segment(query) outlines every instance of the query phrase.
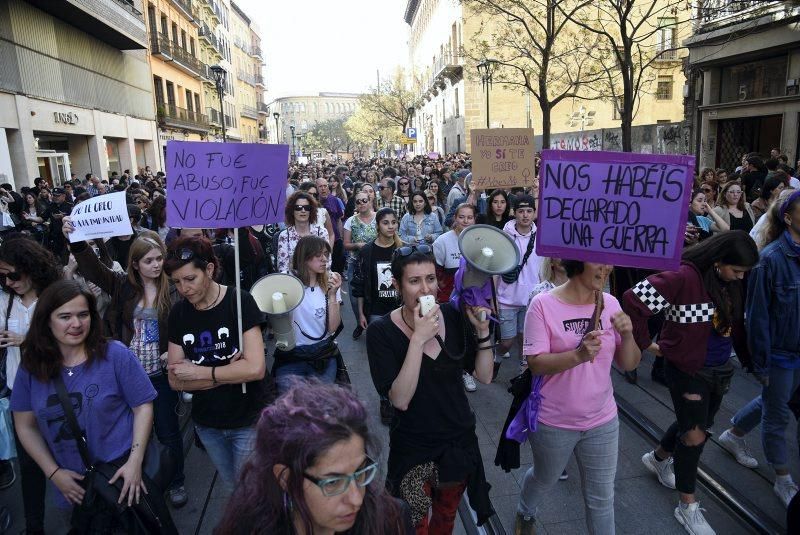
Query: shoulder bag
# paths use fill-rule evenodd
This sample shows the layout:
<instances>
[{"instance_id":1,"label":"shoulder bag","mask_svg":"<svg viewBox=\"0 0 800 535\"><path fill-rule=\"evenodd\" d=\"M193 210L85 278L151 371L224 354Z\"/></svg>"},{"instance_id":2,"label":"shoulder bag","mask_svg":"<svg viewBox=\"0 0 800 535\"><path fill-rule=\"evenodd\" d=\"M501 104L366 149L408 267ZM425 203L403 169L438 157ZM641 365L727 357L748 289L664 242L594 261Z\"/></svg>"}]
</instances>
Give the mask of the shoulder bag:
<instances>
[{"instance_id":1,"label":"shoulder bag","mask_svg":"<svg viewBox=\"0 0 800 535\"><path fill-rule=\"evenodd\" d=\"M4 398L10 396L11 392L7 385L7 348L0 348L0 398ZM14 298L14 294L9 294L9 298L5 317L4 330L8 330L9 317L13 306Z\"/></svg>"},{"instance_id":2,"label":"shoulder bag","mask_svg":"<svg viewBox=\"0 0 800 535\"><path fill-rule=\"evenodd\" d=\"M70 534L112 533L115 528L123 527L127 533L140 535L149 534L177 535L178 531L173 522L163 496L163 492L150 476L151 470L160 468L157 463L148 465L147 460L142 463L142 479L148 491L140 497L139 503L129 507L117 503L124 483L120 477L113 485L108 482L128 458L129 452L112 462L93 463L90 458L85 435L80 429L60 373L53 380L66 421L75 440L80 456L87 469L81 484L86 490L82 503L73 509ZM145 458L154 452L149 445ZM150 446L154 441L147 441Z\"/></svg>"}]
</instances>

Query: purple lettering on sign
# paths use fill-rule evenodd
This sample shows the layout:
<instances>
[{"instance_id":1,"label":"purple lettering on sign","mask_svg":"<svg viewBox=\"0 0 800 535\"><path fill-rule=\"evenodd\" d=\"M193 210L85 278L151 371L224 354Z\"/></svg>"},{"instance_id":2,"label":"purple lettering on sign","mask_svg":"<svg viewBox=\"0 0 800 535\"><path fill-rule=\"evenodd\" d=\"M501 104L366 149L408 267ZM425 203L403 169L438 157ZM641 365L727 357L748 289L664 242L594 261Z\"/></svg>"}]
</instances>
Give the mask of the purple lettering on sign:
<instances>
[{"instance_id":1,"label":"purple lettering on sign","mask_svg":"<svg viewBox=\"0 0 800 535\"><path fill-rule=\"evenodd\" d=\"M181 228L232 228L281 222L283 218L286 196L289 147L284 145L168 141L167 146L167 222L169 226Z\"/></svg>"},{"instance_id":2,"label":"purple lettering on sign","mask_svg":"<svg viewBox=\"0 0 800 535\"><path fill-rule=\"evenodd\" d=\"M677 269L680 263L693 177L694 157L690 156L550 150L542 150L539 177L539 197L536 248L537 255L640 268L663 270Z\"/></svg>"}]
</instances>

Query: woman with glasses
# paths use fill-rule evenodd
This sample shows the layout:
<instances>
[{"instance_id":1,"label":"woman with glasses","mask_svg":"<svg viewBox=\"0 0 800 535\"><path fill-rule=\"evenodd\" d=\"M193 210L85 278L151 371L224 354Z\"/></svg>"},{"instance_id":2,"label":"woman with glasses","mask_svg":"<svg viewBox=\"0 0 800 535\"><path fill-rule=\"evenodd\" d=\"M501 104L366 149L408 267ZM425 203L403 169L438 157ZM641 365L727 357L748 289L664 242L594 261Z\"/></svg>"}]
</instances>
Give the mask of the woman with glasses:
<instances>
[{"instance_id":1,"label":"woman with glasses","mask_svg":"<svg viewBox=\"0 0 800 535\"><path fill-rule=\"evenodd\" d=\"M454 286L454 276L460 264L461 256L458 240L460 233L465 229L475 223L477 208L473 205L462 203L456 209L451 230L440 235L433 243L433 249L437 270L438 289L437 296L437 302L445 302L449 300Z\"/></svg>"},{"instance_id":2,"label":"woman with glasses","mask_svg":"<svg viewBox=\"0 0 800 535\"><path fill-rule=\"evenodd\" d=\"M461 311L449 302L435 306L422 315L420 302L437 294L436 265L427 245L405 246L395 250L391 264L392 282L400 294L401 306L371 323L367 330L367 350L372 378L379 395L388 397L395 410L390 429L390 447L386 485L412 506L412 518L419 535L452 533L457 507L466 488L472 508L477 512L479 524L492 514L475 429L475 419L462 385L462 371L467 370L483 383L491 382L493 367L492 346L488 319L480 320L481 312L489 312L485 307L466 307Z\"/></svg>"},{"instance_id":3,"label":"woman with glasses","mask_svg":"<svg viewBox=\"0 0 800 535\"><path fill-rule=\"evenodd\" d=\"M750 204L745 201L742 184L738 181L730 181L723 186L720 192L718 202L714 210L725 222L729 226L730 230L742 230L749 233L755 223L756 219Z\"/></svg>"},{"instance_id":4,"label":"woman with glasses","mask_svg":"<svg viewBox=\"0 0 800 535\"><path fill-rule=\"evenodd\" d=\"M178 394L170 387L166 372L168 341L167 321L172 307L181 299L163 269L167 248L153 231L145 231L132 241L129 252L126 272L116 271L102 262L85 241L71 243L70 248L80 274L111 297L106 317L109 336L121 342L134 353L158 394L154 402L155 431L159 441L170 450L176 466L174 478L166 490L171 504L177 508L187 504L188 498L185 487L183 444L176 410L179 404ZM64 217L63 232L68 241L74 227L69 217Z\"/></svg>"},{"instance_id":5,"label":"woman with glasses","mask_svg":"<svg viewBox=\"0 0 800 535\"><path fill-rule=\"evenodd\" d=\"M237 473L252 449L253 425L267 400L263 380L266 367L262 334L263 315L249 292L241 292L241 327L244 338L239 338L236 289L214 282L214 273L220 267L207 238L181 237L171 245L163 268L184 300L173 305L168 318L168 379L173 390L192 393L192 417L197 432L226 489L232 489Z\"/></svg>"},{"instance_id":6,"label":"woman with glasses","mask_svg":"<svg viewBox=\"0 0 800 535\"><path fill-rule=\"evenodd\" d=\"M487 201L488 209L486 214L479 214L477 217L477 223L490 225L502 230L507 222L513 219L512 212L512 207L507 193L501 189L496 189L489 194Z\"/></svg>"},{"instance_id":7,"label":"woman with glasses","mask_svg":"<svg viewBox=\"0 0 800 535\"><path fill-rule=\"evenodd\" d=\"M377 458L377 438L369 431L369 416L363 404L351 390L335 385L300 382L264 410L258 423L256 441L253 456L246 464L220 523L214 532L220 535L255 534L262 535L323 534L346 533L350 535L414 535L406 505L390 496L375 477L379 467L372 457Z\"/></svg>"},{"instance_id":8,"label":"woman with glasses","mask_svg":"<svg viewBox=\"0 0 800 535\"><path fill-rule=\"evenodd\" d=\"M700 186L700 189L703 193L706 201L712 209L716 206L718 196L719 186L718 182L712 181L703 182Z\"/></svg>"},{"instance_id":9,"label":"woman with glasses","mask_svg":"<svg viewBox=\"0 0 800 535\"><path fill-rule=\"evenodd\" d=\"M38 243L27 237L19 236L5 241L0 248L0 282L3 288L0 300L0 347L6 351L5 361L0 361L0 399L10 396L21 360L21 345L30 327L39 296L47 287L61 279L61 273L54 255ZM20 476L27 531L31 533L43 532L44 502L46 484L45 477L35 462L20 443L15 432L17 456L21 471ZM15 477L12 461L0 459L0 482L14 481Z\"/></svg>"},{"instance_id":10,"label":"woman with glasses","mask_svg":"<svg viewBox=\"0 0 800 535\"><path fill-rule=\"evenodd\" d=\"M434 193L429 189L424 191L427 202L431 209L432 213L436 214L437 218L441 226L443 224L445 216L443 208L438 204L438 199Z\"/></svg>"},{"instance_id":11,"label":"woman with glasses","mask_svg":"<svg viewBox=\"0 0 800 535\"><path fill-rule=\"evenodd\" d=\"M442 233L442 227L437 216L433 213L426 197L422 191L411 193L410 200L407 205L407 211L401 219L399 232L400 236L404 243L409 244L432 244Z\"/></svg>"},{"instance_id":12,"label":"woman with glasses","mask_svg":"<svg viewBox=\"0 0 800 535\"><path fill-rule=\"evenodd\" d=\"M275 350L275 362L272 372L276 379L279 393L287 392L295 377L315 377L327 383L332 383L336 379L337 361L340 356L338 349L330 335L341 325L341 301L339 291L342 280L338 273L329 272L328 264L330 260L331 250L330 244L324 239L313 236L307 236L300 239L294 252L292 262L292 273L302 282L304 289L303 299L292 314L292 322L296 344L292 350L287 351Z\"/></svg>"},{"instance_id":13,"label":"woman with glasses","mask_svg":"<svg viewBox=\"0 0 800 535\"><path fill-rule=\"evenodd\" d=\"M395 195L402 199L404 205L407 205L409 203L412 190L411 187L411 180L407 177L398 177L397 182L397 190L395 193Z\"/></svg>"},{"instance_id":14,"label":"woman with glasses","mask_svg":"<svg viewBox=\"0 0 800 535\"><path fill-rule=\"evenodd\" d=\"M344 247L350 254L348 268L348 278L352 281L354 276L353 274L358 264L358 260L361 249L377 237L375 214L367 192L361 191L354 194L356 213L345 221L343 229L343 239ZM358 318L358 302L351 288L350 297L351 306L355 317ZM364 331L359 323L353 332L353 339L358 339Z\"/></svg>"},{"instance_id":15,"label":"woman with glasses","mask_svg":"<svg viewBox=\"0 0 800 535\"><path fill-rule=\"evenodd\" d=\"M328 231L321 225L317 223L318 211L318 204L310 192L304 191L299 191L292 194L286 202L285 217L286 229L280 232L278 239L277 263L279 272L284 273L289 272L292 257L298 241L305 236L318 236L330 242Z\"/></svg>"}]
</instances>

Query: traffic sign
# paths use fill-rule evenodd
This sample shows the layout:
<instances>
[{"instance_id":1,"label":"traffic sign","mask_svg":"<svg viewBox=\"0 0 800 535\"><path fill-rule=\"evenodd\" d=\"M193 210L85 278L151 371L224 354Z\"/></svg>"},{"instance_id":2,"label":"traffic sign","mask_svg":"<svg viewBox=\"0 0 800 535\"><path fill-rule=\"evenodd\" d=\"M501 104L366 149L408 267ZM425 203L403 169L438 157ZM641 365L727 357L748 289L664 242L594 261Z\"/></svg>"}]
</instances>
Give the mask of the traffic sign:
<instances>
[{"instance_id":1,"label":"traffic sign","mask_svg":"<svg viewBox=\"0 0 800 535\"><path fill-rule=\"evenodd\" d=\"M406 129L406 136L407 138L416 139L417 137L417 129L415 128L411 128L411 127ZM407 143L409 142L405 142L403 143Z\"/></svg>"},{"instance_id":2,"label":"traffic sign","mask_svg":"<svg viewBox=\"0 0 800 535\"><path fill-rule=\"evenodd\" d=\"M402 144L415 144L417 140L414 138L413 138L405 136L401 137L400 142Z\"/></svg>"}]
</instances>

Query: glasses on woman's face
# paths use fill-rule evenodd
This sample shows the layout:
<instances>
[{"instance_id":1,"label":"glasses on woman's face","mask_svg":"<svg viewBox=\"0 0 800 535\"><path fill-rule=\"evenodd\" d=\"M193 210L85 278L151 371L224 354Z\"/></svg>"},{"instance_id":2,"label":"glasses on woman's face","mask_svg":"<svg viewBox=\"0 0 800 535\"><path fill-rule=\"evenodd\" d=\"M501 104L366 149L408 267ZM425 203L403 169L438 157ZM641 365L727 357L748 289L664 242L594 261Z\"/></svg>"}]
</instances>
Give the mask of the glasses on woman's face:
<instances>
[{"instance_id":1,"label":"glasses on woman's face","mask_svg":"<svg viewBox=\"0 0 800 535\"><path fill-rule=\"evenodd\" d=\"M370 201L369 200L368 198L359 198L361 199L356 199L355 203L356 202L358 204L366 204Z\"/></svg>"},{"instance_id":2,"label":"glasses on woman's face","mask_svg":"<svg viewBox=\"0 0 800 535\"><path fill-rule=\"evenodd\" d=\"M432 249L429 245L425 244L419 244L421 245L408 246L404 246L399 248L394 251L394 256L399 257L403 257L408 256L414 252L419 252L423 254L432 254Z\"/></svg>"},{"instance_id":3,"label":"glasses on woman's face","mask_svg":"<svg viewBox=\"0 0 800 535\"><path fill-rule=\"evenodd\" d=\"M5 284L7 280L16 282L20 281L23 275L18 272L9 272L7 273L0 273L0 283Z\"/></svg>"},{"instance_id":4,"label":"glasses on woman's face","mask_svg":"<svg viewBox=\"0 0 800 535\"><path fill-rule=\"evenodd\" d=\"M350 486L351 481L361 488L368 486L373 480L377 472L377 463L367 456L365 460L365 466L352 474L325 478L318 478L303 472L303 476L320 488L324 496L329 497L340 495L346 492Z\"/></svg>"},{"instance_id":5,"label":"glasses on woman's face","mask_svg":"<svg viewBox=\"0 0 800 535\"><path fill-rule=\"evenodd\" d=\"M299 212L310 212L311 210L311 205L307 204L303 205L295 205L294 207L294 211Z\"/></svg>"},{"instance_id":6,"label":"glasses on woman's face","mask_svg":"<svg viewBox=\"0 0 800 535\"><path fill-rule=\"evenodd\" d=\"M399 186L408 186L409 184L409 182L405 181L401 181L400 183L399 181Z\"/></svg>"}]
</instances>

